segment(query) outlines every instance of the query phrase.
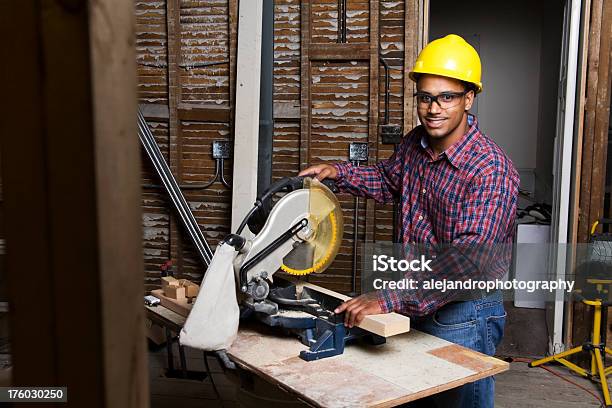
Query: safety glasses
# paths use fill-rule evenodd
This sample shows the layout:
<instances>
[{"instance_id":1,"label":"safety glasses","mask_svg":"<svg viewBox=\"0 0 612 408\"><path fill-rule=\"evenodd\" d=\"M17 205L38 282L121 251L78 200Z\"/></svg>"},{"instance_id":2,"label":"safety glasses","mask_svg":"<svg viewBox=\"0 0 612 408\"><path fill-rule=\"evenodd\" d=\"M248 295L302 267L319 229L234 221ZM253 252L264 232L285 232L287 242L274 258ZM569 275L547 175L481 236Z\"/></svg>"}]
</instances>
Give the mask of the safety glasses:
<instances>
[{"instance_id":1,"label":"safety glasses","mask_svg":"<svg viewBox=\"0 0 612 408\"><path fill-rule=\"evenodd\" d=\"M447 109L456 106L467 93L469 90L461 92L444 92L437 95L432 95L428 93L424 92L417 92L412 95L416 98L418 109L428 109L434 101L437 103L441 109Z\"/></svg>"}]
</instances>

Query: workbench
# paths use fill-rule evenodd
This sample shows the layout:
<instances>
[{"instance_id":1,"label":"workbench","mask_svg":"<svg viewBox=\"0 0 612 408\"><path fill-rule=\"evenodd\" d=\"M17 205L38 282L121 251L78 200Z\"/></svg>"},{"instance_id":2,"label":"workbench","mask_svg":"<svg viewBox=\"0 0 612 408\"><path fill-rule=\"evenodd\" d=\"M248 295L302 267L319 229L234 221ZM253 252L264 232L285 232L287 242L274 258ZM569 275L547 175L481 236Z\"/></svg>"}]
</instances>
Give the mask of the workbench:
<instances>
[{"instance_id":1,"label":"workbench","mask_svg":"<svg viewBox=\"0 0 612 408\"><path fill-rule=\"evenodd\" d=\"M342 355L309 362L301 360L298 356L300 351L306 348L296 338L283 335L269 327L256 325L241 325L237 338L227 354L239 367L258 376L315 406L326 407L366 406L379 407L393 406L418 399L508 370L508 363L415 330L388 338L386 344L376 346L365 344L349 344ZM157 322L169 321L173 331L184 324L184 317L161 306L150 307L146 306L148 316Z\"/></svg>"}]
</instances>

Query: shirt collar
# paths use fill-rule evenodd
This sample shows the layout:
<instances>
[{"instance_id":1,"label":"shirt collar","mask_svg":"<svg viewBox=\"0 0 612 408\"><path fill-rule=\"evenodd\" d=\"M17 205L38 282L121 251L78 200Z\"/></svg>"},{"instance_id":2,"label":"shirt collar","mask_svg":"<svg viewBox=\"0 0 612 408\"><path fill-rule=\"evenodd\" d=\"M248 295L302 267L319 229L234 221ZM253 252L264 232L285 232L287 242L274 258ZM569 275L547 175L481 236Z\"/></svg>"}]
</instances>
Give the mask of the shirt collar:
<instances>
[{"instance_id":1,"label":"shirt collar","mask_svg":"<svg viewBox=\"0 0 612 408\"><path fill-rule=\"evenodd\" d=\"M470 126L467 132L463 135L461 139L445 150L440 156L445 156L454 167L459 168L467 158L466 152L469 152L470 148L474 141L480 133L477 118L468 112L468 125ZM420 139L420 144L423 149L429 150L428 135L424 132Z\"/></svg>"}]
</instances>

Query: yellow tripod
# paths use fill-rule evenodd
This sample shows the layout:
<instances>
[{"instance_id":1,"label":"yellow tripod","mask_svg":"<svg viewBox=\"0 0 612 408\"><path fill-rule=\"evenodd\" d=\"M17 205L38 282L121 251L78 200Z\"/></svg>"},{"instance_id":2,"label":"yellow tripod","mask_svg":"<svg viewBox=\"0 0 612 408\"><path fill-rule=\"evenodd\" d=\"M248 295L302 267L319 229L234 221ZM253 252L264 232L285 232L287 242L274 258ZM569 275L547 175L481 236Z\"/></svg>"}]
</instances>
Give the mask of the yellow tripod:
<instances>
[{"instance_id":1,"label":"yellow tripod","mask_svg":"<svg viewBox=\"0 0 612 408\"><path fill-rule=\"evenodd\" d=\"M592 300L588 300L574 291L574 295L578 297L584 304L594 307L594 320L591 341L583 343L582 345L554 355L534 361L528 364L529 367L535 367L553 361L560 363L582 376L588 378L601 384L603 395L607 406L612 406L612 402L609 391L606 376L612 372L612 366L605 369L604 362L606 353L612 356L612 351L601 342L602 307L606 307L610 306L610 302L605 302L600 299ZM588 371L565 359L567 357L583 351L591 353L591 369ZM611 282L607 280L600 281L589 279L589 283L602 284Z\"/></svg>"}]
</instances>

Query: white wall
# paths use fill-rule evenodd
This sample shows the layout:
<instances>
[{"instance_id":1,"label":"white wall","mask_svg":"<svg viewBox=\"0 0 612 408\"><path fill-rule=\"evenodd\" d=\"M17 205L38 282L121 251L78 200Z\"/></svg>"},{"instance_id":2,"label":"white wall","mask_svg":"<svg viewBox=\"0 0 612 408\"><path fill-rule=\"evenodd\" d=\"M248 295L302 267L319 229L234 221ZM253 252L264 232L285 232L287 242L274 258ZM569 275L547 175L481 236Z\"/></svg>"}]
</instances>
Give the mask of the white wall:
<instances>
[{"instance_id":1,"label":"white wall","mask_svg":"<svg viewBox=\"0 0 612 408\"><path fill-rule=\"evenodd\" d=\"M534 176L539 155L550 168L553 162L548 163L546 159L552 156L552 144L538 142L539 129L545 133L539 136L553 141L555 118L553 114L540 117L541 106L553 106L556 111L556 94L549 94L549 87L541 87L541 78L558 77L558 68L550 69L551 65L545 60L546 72L541 72L542 60L542 23L545 18L542 2L525 1L499 2L468 0L464 1L431 0L430 11L430 40L452 33L461 35L476 48L480 55L483 67L483 92L477 96L478 104L473 111L478 117L481 129L504 149L521 173L523 188L532 189L536 184ZM548 156L543 152L537 153L539 144L543 150L550 149ZM552 124L552 133L548 124ZM559 57L551 56L556 61Z\"/></svg>"}]
</instances>

